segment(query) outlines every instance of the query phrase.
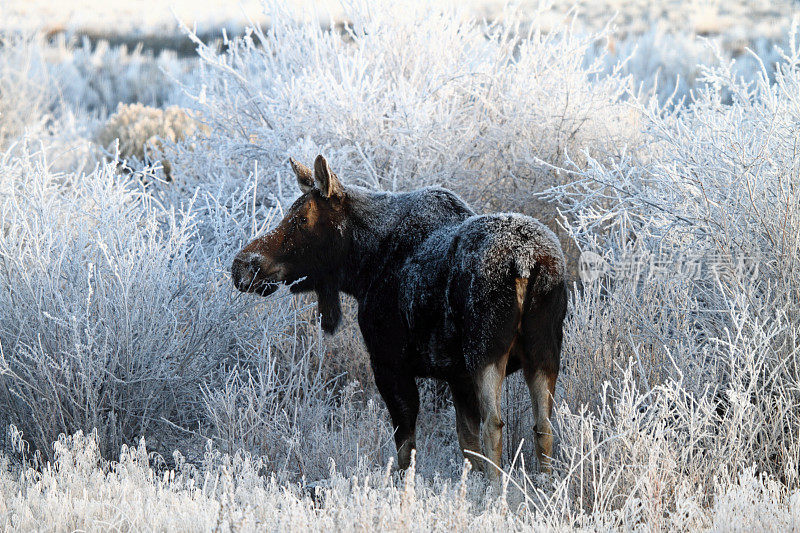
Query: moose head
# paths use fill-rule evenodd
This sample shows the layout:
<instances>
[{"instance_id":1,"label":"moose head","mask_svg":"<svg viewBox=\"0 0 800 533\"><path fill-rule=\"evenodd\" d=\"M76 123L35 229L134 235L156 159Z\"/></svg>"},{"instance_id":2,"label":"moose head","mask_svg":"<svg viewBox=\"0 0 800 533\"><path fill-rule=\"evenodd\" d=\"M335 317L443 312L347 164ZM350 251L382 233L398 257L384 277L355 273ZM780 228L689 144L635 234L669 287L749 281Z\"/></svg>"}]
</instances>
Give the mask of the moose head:
<instances>
[{"instance_id":1,"label":"moose head","mask_svg":"<svg viewBox=\"0 0 800 533\"><path fill-rule=\"evenodd\" d=\"M234 285L238 290L268 296L282 284L288 284L293 292L316 291L318 296L323 329L332 334L341 319L341 313L338 295L340 272L350 246L351 234L347 222L347 200L344 187L329 167L324 157L320 154L315 160L313 170L291 159L290 163L302 193L287 212L282 221L270 232L252 241L239 252L234 259L231 271Z\"/></svg>"}]
</instances>

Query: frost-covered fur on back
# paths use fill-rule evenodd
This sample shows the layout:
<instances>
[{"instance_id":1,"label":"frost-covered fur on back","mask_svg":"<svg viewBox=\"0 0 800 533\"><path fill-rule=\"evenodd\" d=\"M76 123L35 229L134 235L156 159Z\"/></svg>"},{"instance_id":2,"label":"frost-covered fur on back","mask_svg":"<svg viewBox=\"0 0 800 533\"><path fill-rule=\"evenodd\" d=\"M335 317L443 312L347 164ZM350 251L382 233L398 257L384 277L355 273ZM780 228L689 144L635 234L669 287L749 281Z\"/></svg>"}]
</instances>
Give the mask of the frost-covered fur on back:
<instances>
[{"instance_id":1,"label":"frost-covered fur on back","mask_svg":"<svg viewBox=\"0 0 800 533\"><path fill-rule=\"evenodd\" d=\"M473 372L487 359L490 339L503 327L497 322L507 320L515 306L515 280L519 278L529 279L534 293L546 293L563 282L565 269L563 254L556 236L547 228L533 218L518 214L494 214L490 215L474 215L461 219L444 221L440 228L430 234L404 263L400 274L401 282L399 300L400 310L413 332L421 353L427 349L431 353L426 372L433 374L460 364L439 357L441 347L461 339L465 364L468 371ZM440 202L423 200L421 210L433 218L441 217ZM454 194L448 191L427 189L415 193L425 197Z\"/></svg>"},{"instance_id":2,"label":"frost-covered fur on back","mask_svg":"<svg viewBox=\"0 0 800 533\"><path fill-rule=\"evenodd\" d=\"M339 292L350 294L357 299L359 323L375 375L376 383L393 418L400 467L408 466L415 441L415 425L419 404L415 377L435 377L449 382L456 406L461 448L482 453L499 464L501 444L500 392L504 376L522 368L531 392L537 427L537 449L543 468L552 450L549 419L560 354L566 299L564 258L557 237L540 222L517 213L476 215L455 193L435 186L405 193L374 192L342 184L320 155L312 169L291 161L303 194L273 231L249 244L236 256L231 273L238 289L268 296L281 283L292 283L292 291L316 291L324 329L332 333L340 319Z\"/></svg>"},{"instance_id":3,"label":"frost-covered fur on back","mask_svg":"<svg viewBox=\"0 0 800 533\"><path fill-rule=\"evenodd\" d=\"M460 262L458 268L479 270L488 278L501 282L504 274L510 272L520 278L531 278L537 265L542 267L538 274L535 287L538 293L549 290L564 279L565 267L563 254L557 237L551 230L533 218L520 214L504 213L498 214L474 216L460 224L455 236L464 244L457 258Z\"/></svg>"},{"instance_id":4,"label":"frost-covered fur on back","mask_svg":"<svg viewBox=\"0 0 800 533\"><path fill-rule=\"evenodd\" d=\"M376 241L365 247L401 248L404 244L409 246L403 266L404 289L414 290L415 285L424 286L439 275L438 269L451 268L451 274L459 271L479 273L490 282L502 283L505 276L512 275L521 278L530 278L538 264L541 268L537 273L535 289L540 292L550 290L564 280L565 262L558 238L550 229L531 217L515 213L476 215L454 192L438 187L427 187L405 194L374 193L358 187L349 187L348 192L355 199L356 213L361 223L369 227L369 231L362 234L366 245L371 239ZM392 245L378 242L389 238L396 242ZM402 259L392 255L385 259Z\"/></svg>"}]
</instances>

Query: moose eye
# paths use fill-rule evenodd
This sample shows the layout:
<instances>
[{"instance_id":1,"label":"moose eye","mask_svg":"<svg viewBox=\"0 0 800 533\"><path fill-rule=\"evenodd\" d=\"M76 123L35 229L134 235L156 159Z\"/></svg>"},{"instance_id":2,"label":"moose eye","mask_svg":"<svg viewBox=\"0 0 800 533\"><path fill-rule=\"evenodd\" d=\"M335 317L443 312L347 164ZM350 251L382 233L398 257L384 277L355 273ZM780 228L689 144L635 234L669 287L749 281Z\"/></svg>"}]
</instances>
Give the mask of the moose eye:
<instances>
[{"instance_id":1,"label":"moose eye","mask_svg":"<svg viewBox=\"0 0 800 533\"><path fill-rule=\"evenodd\" d=\"M297 216L292 219L292 224L294 228L297 228L301 226L305 226L307 222L307 221L306 217L302 216Z\"/></svg>"}]
</instances>

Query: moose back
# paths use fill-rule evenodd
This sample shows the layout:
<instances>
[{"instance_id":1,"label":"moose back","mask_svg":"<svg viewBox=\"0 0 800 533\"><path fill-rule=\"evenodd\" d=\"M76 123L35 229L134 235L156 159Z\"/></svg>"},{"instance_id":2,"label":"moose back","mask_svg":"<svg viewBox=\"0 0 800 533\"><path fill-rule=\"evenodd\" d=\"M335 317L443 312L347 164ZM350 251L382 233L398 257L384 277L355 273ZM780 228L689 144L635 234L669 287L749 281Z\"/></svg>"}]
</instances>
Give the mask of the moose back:
<instances>
[{"instance_id":1,"label":"moose back","mask_svg":"<svg viewBox=\"0 0 800 533\"><path fill-rule=\"evenodd\" d=\"M562 341L562 326L567 306L564 257L556 236L537 220L518 214L477 215L454 193L442 188L427 188L405 193L374 192L341 183L322 156L316 157L313 170L290 159L302 193L275 229L248 244L233 260L232 279L238 290L268 296L281 284L290 284L293 292L315 291L324 330L332 334L341 320L339 292L351 295L358 301L358 321L369 355L377 386L391 415L400 468L408 467L415 442L415 426L420 404L415 377L433 377L447 381L455 404L459 445L464 452L476 452L500 466L502 443L501 393L503 377L522 368L533 404L537 455L542 471L549 471L553 442L550 417ZM500 478L498 470L470 457L494 482Z\"/></svg>"}]
</instances>

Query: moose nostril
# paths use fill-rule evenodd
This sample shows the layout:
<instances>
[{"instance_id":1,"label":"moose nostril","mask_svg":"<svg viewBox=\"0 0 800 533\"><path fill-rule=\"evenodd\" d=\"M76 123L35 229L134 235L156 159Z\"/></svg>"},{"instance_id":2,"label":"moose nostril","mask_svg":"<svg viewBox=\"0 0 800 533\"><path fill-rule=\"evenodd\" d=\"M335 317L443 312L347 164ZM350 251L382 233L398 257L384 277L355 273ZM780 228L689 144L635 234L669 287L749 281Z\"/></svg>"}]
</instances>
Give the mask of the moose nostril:
<instances>
[{"instance_id":1,"label":"moose nostril","mask_svg":"<svg viewBox=\"0 0 800 533\"><path fill-rule=\"evenodd\" d=\"M232 281L237 288L241 288L245 285L249 284L251 275L250 274L249 264L244 262L238 257L234 259L231 271Z\"/></svg>"}]
</instances>

